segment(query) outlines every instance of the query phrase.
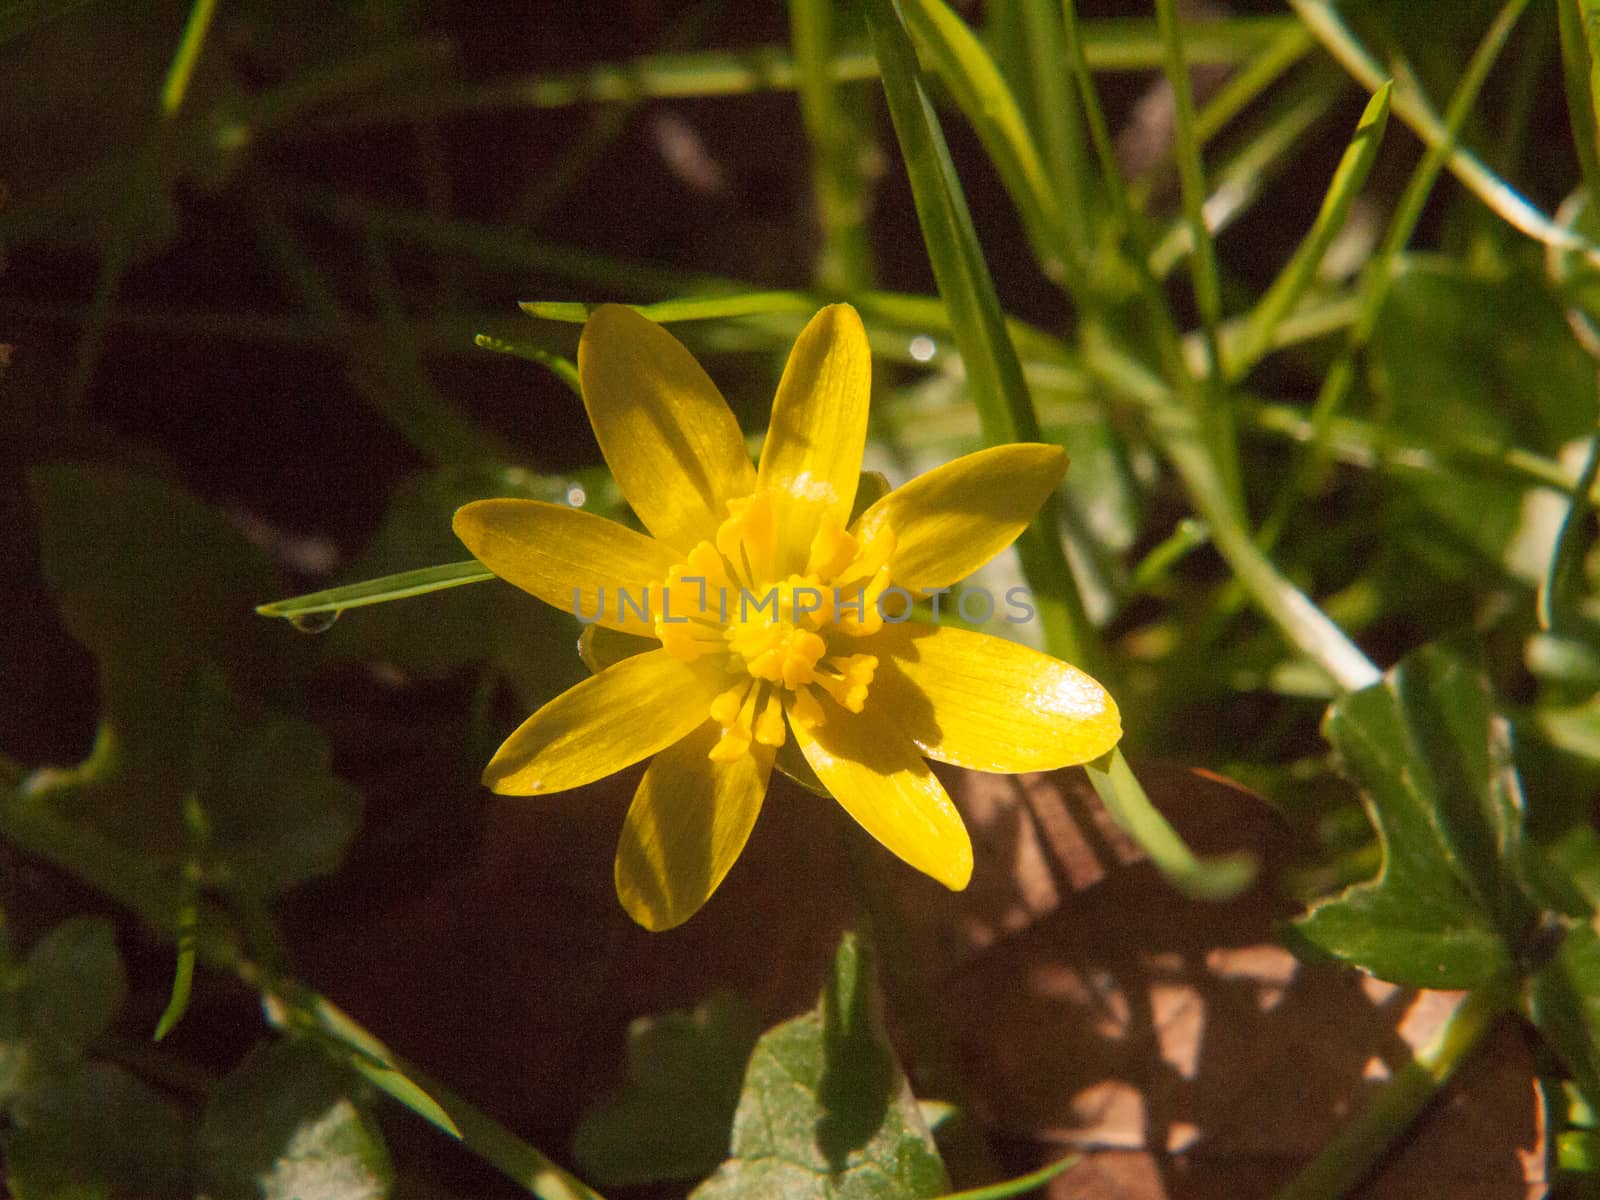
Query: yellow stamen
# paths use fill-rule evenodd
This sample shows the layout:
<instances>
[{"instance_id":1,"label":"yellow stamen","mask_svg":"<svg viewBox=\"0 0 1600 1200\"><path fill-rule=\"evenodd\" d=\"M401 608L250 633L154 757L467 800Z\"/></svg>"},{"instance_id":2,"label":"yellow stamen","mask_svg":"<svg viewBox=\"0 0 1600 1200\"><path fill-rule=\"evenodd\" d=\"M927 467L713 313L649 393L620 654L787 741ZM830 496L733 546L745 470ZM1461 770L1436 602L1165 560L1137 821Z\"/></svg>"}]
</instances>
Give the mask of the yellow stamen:
<instances>
[{"instance_id":1,"label":"yellow stamen","mask_svg":"<svg viewBox=\"0 0 1600 1200\"><path fill-rule=\"evenodd\" d=\"M755 740L760 744L775 747L783 745L786 739L786 730L781 702L776 689L769 689L762 712L755 725Z\"/></svg>"},{"instance_id":2,"label":"yellow stamen","mask_svg":"<svg viewBox=\"0 0 1600 1200\"><path fill-rule=\"evenodd\" d=\"M828 659L828 665L838 671L837 675L819 672L815 679L816 684L824 689L837 702L850 711L860 713L863 709L869 686L874 676L878 663L876 655L856 654Z\"/></svg>"},{"instance_id":3,"label":"yellow stamen","mask_svg":"<svg viewBox=\"0 0 1600 1200\"><path fill-rule=\"evenodd\" d=\"M806 570L806 575L830 579L836 578L855 558L859 549L858 541L847 532L834 516L828 514L813 539L809 552Z\"/></svg>"},{"instance_id":4,"label":"yellow stamen","mask_svg":"<svg viewBox=\"0 0 1600 1200\"><path fill-rule=\"evenodd\" d=\"M862 654L829 655L829 641L835 634L858 637L883 627L878 602L890 582L889 561L895 546L895 535L883 525L855 537L834 517L826 517L810 542L804 573L774 579L780 550L771 497L761 490L731 503L713 541L698 543L651 593L655 633L666 650L681 661L720 660L729 682L708 707L723 731L709 757L726 763L750 752L752 744L779 747L787 738L785 718L816 726L826 721L821 692L851 712L862 712L877 665L875 656Z\"/></svg>"}]
</instances>

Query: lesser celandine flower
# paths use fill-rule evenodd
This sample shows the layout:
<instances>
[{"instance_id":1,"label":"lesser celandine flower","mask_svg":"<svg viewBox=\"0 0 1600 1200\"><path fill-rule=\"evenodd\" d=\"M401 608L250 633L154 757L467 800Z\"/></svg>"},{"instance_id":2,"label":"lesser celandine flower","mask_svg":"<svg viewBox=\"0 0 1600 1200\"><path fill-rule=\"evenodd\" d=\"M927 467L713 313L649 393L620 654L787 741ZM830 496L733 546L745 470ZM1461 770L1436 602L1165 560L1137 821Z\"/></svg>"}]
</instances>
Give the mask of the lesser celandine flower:
<instances>
[{"instance_id":1,"label":"lesser celandine flower","mask_svg":"<svg viewBox=\"0 0 1600 1200\"><path fill-rule=\"evenodd\" d=\"M1014 541L1059 481L1067 462L1059 447L1020 443L966 455L885 495L850 522L866 435L871 366L865 332L853 308L836 304L819 312L800 335L781 378L758 467L753 468L736 420L713 383L683 346L663 329L624 306L600 307L584 326L578 358L584 401L603 454L648 536L580 510L524 499L481 500L457 511L454 529L476 557L499 576L560 608L640 639L641 649L551 700L508 737L484 771L485 784L501 794L532 795L579 787L653 756L629 809L614 866L618 897L640 925L663 930L688 919L714 891L745 844L764 797L776 752L791 736L822 784L869 833L908 863L956 890L971 878L973 850L960 816L924 758L995 773L1040 770L1085 762L1106 753L1121 736L1117 707L1097 682L1074 667L1007 640L907 619L903 599L954 585Z\"/></svg>"}]
</instances>

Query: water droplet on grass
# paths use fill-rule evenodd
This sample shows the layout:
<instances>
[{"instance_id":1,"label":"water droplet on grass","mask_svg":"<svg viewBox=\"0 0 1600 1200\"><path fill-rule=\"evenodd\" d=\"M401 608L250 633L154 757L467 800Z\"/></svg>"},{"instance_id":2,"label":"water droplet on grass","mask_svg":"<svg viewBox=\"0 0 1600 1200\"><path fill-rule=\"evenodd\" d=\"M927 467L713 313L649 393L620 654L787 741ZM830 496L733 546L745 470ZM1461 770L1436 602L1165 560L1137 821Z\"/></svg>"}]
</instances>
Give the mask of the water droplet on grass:
<instances>
[{"instance_id":1,"label":"water droplet on grass","mask_svg":"<svg viewBox=\"0 0 1600 1200\"><path fill-rule=\"evenodd\" d=\"M343 610L335 609L324 611L298 614L288 618L290 623L297 631L307 634L318 634L326 632L334 625Z\"/></svg>"}]
</instances>

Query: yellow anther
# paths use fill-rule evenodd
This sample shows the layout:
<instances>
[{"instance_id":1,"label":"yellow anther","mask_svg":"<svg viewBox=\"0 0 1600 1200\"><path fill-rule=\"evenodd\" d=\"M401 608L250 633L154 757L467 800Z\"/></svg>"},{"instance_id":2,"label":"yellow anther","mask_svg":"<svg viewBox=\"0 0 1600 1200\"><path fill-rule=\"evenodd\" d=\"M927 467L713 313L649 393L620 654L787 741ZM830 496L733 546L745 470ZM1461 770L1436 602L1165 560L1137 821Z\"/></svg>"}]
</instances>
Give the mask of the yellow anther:
<instances>
[{"instance_id":1,"label":"yellow anther","mask_svg":"<svg viewBox=\"0 0 1600 1200\"><path fill-rule=\"evenodd\" d=\"M669 654L680 661L691 662L709 653L720 651L724 648L721 638L714 633L708 636L706 627L698 622L668 622L658 618L654 624L655 635Z\"/></svg>"},{"instance_id":2,"label":"yellow anther","mask_svg":"<svg viewBox=\"0 0 1600 1200\"><path fill-rule=\"evenodd\" d=\"M863 710L869 687L879 662L875 655L857 654L829 659L827 665L835 669L838 675L819 672L814 681L848 711L859 713Z\"/></svg>"},{"instance_id":3,"label":"yellow anther","mask_svg":"<svg viewBox=\"0 0 1600 1200\"><path fill-rule=\"evenodd\" d=\"M751 740L748 731L738 727L724 728L722 735L708 753L708 758L716 762L735 762L749 751Z\"/></svg>"},{"instance_id":4,"label":"yellow anther","mask_svg":"<svg viewBox=\"0 0 1600 1200\"><path fill-rule=\"evenodd\" d=\"M848 533L832 514L825 517L810 546L806 569L806 575L832 581L852 562L858 553L859 545L856 539Z\"/></svg>"},{"instance_id":5,"label":"yellow anther","mask_svg":"<svg viewBox=\"0 0 1600 1200\"><path fill-rule=\"evenodd\" d=\"M880 606L883 595L890 582L889 568L884 564L869 578L854 586L854 591L841 590L841 598L835 623L836 627L847 636L863 636L879 632L884 622Z\"/></svg>"},{"instance_id":6,"label":"yellow anther","mask_svg":"<svg viewBox=\"0 0 1600 1200\"><path fill-rule=\"evenodd\" d=\"M762 688L752 681L746 686L738 685L719 694L711 705L711 716L723 725L722 735L707 755L714 761L726 762L735 760L749 751L753 735L756 703Z\"/></svg>"},{"instance_id":7,"label":"yellow anther","mask_svg":"<svg viewBox=\"0 0 1600 1200\"><path fill-rule=\"evenodd\" d=\"M786 738L786 731L781 702L776 689L769 689L760 717L757 720L754 729L755 740L760 744L775 747L783 745Z\"/></svg>"},{"instance_id":8,"label":"yellow anther","mask_svg":"<svg viewBox=\"0 0 1600 1200\"><path fill-rule=\"evenodd\" d=\"M771 578L776 546L775 524L770 497L765 491L758 491L746 498L728 502L730 516L722 522L716 533L716 548L729 565L741 586L753 589L762 582Z\"/></svg>"},{"instance_id":9,"label":"yellow anther","mask_svg":"<svg viewBox=\"0 0 1600 1200\"><path fill-rule=\"evenodd\" d=\"M791 719L808 728L813 728L825 724L826 718L821 706L812 692L806 688L794 692L790 700L789 710Z\"/></svg>"}]
</instances>

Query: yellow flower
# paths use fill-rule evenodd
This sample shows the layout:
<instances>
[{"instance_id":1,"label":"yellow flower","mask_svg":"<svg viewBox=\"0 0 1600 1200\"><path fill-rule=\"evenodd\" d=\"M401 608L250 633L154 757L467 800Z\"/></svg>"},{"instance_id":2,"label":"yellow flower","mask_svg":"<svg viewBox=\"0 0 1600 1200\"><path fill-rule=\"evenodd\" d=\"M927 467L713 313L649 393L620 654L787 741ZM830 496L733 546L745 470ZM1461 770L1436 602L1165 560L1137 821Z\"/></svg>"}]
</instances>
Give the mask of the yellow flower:
<instances>
[{"instance_id":1,"label":"yellow flower","mask_svg":"<svg viewBox=\"0 0 1600 1200\"><path fill-rule=\"evenodd\" d=\"M579 510L519 498L479 501L458 510L453 528L472 553L495 574L559 608L641 639L642 651L613 664L544 705L506 740L483 772L485 785L502 794L533 795L579 787L653 756L629 809L615 863L618 897L637 922L656 931L682 923L707 900L742 849L759 811L777 750L791 736L820 781L857 822L900 858L955 890L965 887L972 872L972 844L956 810L925 758L993 773L1044 770L1093 760L1114 746L1121 733L1117 707L1098 682L1068 664L1007 640L907 619L908 594L924 597L957 583L1013 542L1058 483L1067 463L1058 446L1011 444L964 456L883 496L850 524L866 435L871 363L864 328L852 307L836 304L819 312L800 335L781 378L759 464L753 468L734 415L692 355L665 330L624 306L600 307L584 327L578 359L584 401L605 459L649 536Z\"/></svg>"}]
</instances>

